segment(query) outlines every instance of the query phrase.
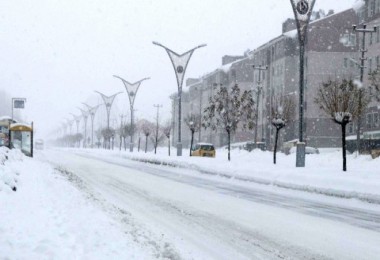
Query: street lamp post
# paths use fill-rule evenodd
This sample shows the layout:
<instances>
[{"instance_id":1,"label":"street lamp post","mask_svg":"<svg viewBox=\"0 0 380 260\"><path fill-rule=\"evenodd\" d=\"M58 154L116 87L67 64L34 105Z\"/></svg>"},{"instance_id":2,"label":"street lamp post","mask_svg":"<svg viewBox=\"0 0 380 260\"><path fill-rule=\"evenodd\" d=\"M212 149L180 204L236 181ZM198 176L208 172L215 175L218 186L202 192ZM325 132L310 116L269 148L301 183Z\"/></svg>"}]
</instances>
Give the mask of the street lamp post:
<instances>
[{"instance_id":1,"label":"street lamp post","mask_svg":"<svg viewBox=\"0 0 380 260\"><path fill-rule=\"evenodd\" d=\"M162 105L156 104L154 105L152 105L156 108L157 108L156 124L156 128L155 141L155 155L156 153L158 142L158 138L159 122L159 109L162 108Z\"/></svg>"},{"instance_id":2,"label":"street lamp post","mask_svg":"<svg viewBox=\"0 0 380 260\"><path fill-rule=\"evenodd\" d=\"M107 96L100 92L96 91L94 91L101 95L102 98L104 102L106 108L107 116L107 137L109 146L108 147L110 150L110 135L108 138L108 136L110 133L110 114L111 108L115 98L117 95L122 93L123 92L119 92L114 94L110 96Z\"/></svg>"},{"instance_id":3,"label":"street lamp post","mask_svg":"<svg viewBox=\"0 0 380 260\"><path fill-rule=\"evenodd\" d=\"M92 107L85 103L81 103L84 104L86 106L88 110L88 114L90 115L91 119L91 148L93 148L93 141L94 125L94 120L96 112L99 106L99 105Z\"/></svg>"},{"instance_id":4,"label":"street lamp post","mask_svg":"<svg viewBox=\"0 0 380 260\"><path fill-rule=\"evenodd\" d=\"M161 44L157 42L152 43L156 45L164 48L168 54L173 66L176 75L178 90L178 131L177 152L177 156L182 156L181 130L181 107L182 93L182 89L184 77L188 63L194 51L199 48L207 46L206 44L202 44L182 54L178 54Z\"/></svg>"},{"instance_id":5,"label":"street lamp post","mask_svg":"<svg viewBox=\"0 0 380 260\"><path fill-rule=\"evenodd\" d=\"M258 65L260 66L252 65L253 70L257 70L259 71L259 75L257 85L257 90L256 95L257 93L256 104L256 109L255 128L255 134L254 138L255 142L255 148L259 147L258 146L257 144L258 130L258 120L259 112L258 114L259 109L259 105L262 88L261 83L261 72L262 72L268 69L268 66Z\"/></svg>"},{"instance_id":6,"label":"street lamp post","mask_svg":"<svg viewBox=\"0 0 380 260\"><path fill-rule=\"evenodd\" d=\"M86 141L87 137L87 121L89 113L83 109L78 107L79 110L81 111L83 119L84 119L84 137L83 148L86 148L87 146L87 142L86 144L87 140Z\"/></svg>"},{"instance_id":7,"label":"street lamp post","mask_svg":"<svg viewBox=\"0 0 380 260\"><path fill-rule=\"evenodd\" d=\"M130 146L130 152L133 152L134 142L133 143L134 129L134 104L137 92L142 82L142 81L150 79L151 78L144 78L134 83L131 83L122 78L118 76L114 75L114 77L119 78L123 83L126 89L129 99L130 103L131 119L131 127Z\"/></svg>"},{"instance_id":8,"label":"street lamp post","mask_svg":"<svg viewBox=\"0 0 380 260\"><path fill-rule=\"evenodd\" d=\"M69 119L66 119L67 123L67 124L69 127L69 135L72 135L72 127L73 121Z\"/></svg>"},{"instance_id":9,"label":"street lamp post","mask_svg":"<svg viewBox=\"0 0 380 260\"><path fill-rule=\"evenodd\" d=\"M315 0L290 0L293 10L295 17L297 28L298 34L300 55L299 80L299 141L297 144L296 163L296 167L305 167L305 145L303 136L304 118L304 61L305 47L307 35L307 30L310 19L315 2Z\"/></svg>"},{"instance_id":10,"label":"street lamp post","mask_svg":"<svg viewBox=\"0 0 380 260\"><path fill-rule=\"evenodd\" d=\"M76 132L77 136L79 132L79 125L81 117L82 116L77 116L71 113L71 114L73 117L76 124L76 130L77 128ZM80 144L79 142L78 144Z\"/></svg>"},{"instance_id":11,"label":"street lamp post","mask_svg":"<svg viewBox=\"0 0 380 260\"><path fill-rule=\"evenodd\" d=\"M361 54L360 63L359 68L360 66L360 82L363 84L364 71L365 67L365 60L367 59L364 54L368 51L366 48L366 34L368 33L372 33L376 32L378 28L376 26L371 29L368 29L366 24L362 24L362 28L358 29L356 25L353 25L353 31L355 32L362 33L363 37L362 38L362 45L360 50ZM360 111L357 120L357 149L358 155L360 152L360 134L361 130L362 112L364 111ZM362 100L363 90L361 87L360 91L359 102L359 109L362 110Z\"/></svg>"}]
</instances>

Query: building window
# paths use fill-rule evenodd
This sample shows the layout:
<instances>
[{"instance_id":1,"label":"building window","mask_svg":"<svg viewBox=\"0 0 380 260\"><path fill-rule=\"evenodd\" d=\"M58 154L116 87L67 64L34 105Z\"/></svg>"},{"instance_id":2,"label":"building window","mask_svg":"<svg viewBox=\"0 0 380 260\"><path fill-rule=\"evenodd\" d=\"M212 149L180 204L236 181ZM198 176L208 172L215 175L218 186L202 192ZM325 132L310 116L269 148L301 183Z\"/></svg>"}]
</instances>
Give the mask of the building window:
<instances>
[{"instance_id":1,"label":"building window","mask_svg":"<svg viewBox=\"0 0 380 260\"><path fill-rule=\"evenodd\" d=\"M369 36L369 45L372 45L373 43L373 33L370 33Z\"/></svg>"},{"instance_id":2,"label":"building window","mask_svg":"<svg viewBox=\"0 0 380 260\"><path fill-rule=\"evenodd\" d=\"M373 119L374 127L378 127L379 125L379 113L374 113Z\"/></svg>"},{"instance_id":3,"label":"building window","mask_svg":"<svg viewBox=\"0 0 380 260\"><path fill-rule=\"evenodd\" d=\"M369 65L368 68L369 66L369 73L372 73L372 58L369 58L369 63L368 61Z\"/></svg>"},{"instance_id":4,"label":"building window","mask_svg":"<svg viewBox=\"0 0 380 260\"><path fill-rule=\"evenodd\" d=\"M356 34L352 33L347 33L343 35L340 41L345 47L352 47L356 46L356 40L357 42Z\"/></svg>"},{"instance_id":5,"label":"building window","mask_svg":"<svg viewBox=\"0 0 380 260\"><path fill-rule=\"evenodd\" d=\"M378 44L380 41L380 28L378 28L376 33L377 35L376 40ZM380 2L380 0L379 0L379 4Z\"/></svg>"},{"instance_id":6,"label":"building window","mask_svg":"<svg viewBox=\"0 0 380 260\"><path fill-rule=\"evenodd\" d=\"M348 124L348 132L349 134L353 134L354 132L354 123L352 122Z\"/></svg>"},{"instance_id":7,"label":"building window","mask_svg":"<svg viewBox=\"0 0 380 260\"><path fill-rule=\"evenodd\" d=\"M353 68L354 68L355 64L353 60L350 59L350 67Z\"/></svg>"},{"instance_id":8,"label":"building window","mask_svg":"<svg viewBox=\"0 0 380 260\"><path fill-rule=\"evenodd\" d=\"M375 0L371 0L369 5L368 6L368 17L372 17L374 15L375 11Z\"/></svg>"},{"instance_id":9,"label":"building window","mask_svg":"<svg viewBox=\"0 0 380 260\"><path fill-rule=\"evenodd\" d=\"M366 127L367 129L371 129L373 125L373 115L374 114L370 113L368 115L367 113L367 118Z\"/></svg>"}]
</instances>

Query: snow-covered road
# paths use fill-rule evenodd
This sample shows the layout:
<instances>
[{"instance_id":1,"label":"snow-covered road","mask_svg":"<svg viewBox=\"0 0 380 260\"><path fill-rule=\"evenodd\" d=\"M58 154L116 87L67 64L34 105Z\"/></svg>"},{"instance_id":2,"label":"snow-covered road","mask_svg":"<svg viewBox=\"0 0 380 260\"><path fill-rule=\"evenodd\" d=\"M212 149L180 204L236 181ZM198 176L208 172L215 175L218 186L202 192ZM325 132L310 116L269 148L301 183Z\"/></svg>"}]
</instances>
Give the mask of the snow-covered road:
<instances>
[{"instance_id":1,"label":"snow-covered road","mask_svg":"<svg viewBox=\"0 0 380 260\"><path fill-rule=\"evenodd\" d=\"M72 180L97 203L116 218L123 223L127 234L133 237L136 242L145 244L158 254L169 258L200 259L275 259L279 258L300 259L376 259L380 253L380 207L343 199L339 199L288 191L277 188L271 188L231 180L227 181L217 177L207 176L188 170L144 164L123 159L104 159L58 151L49 151L44 154L45 159L53 163L64 172L68 172ZM119 208L118 214L110 208Z\"/></svg>"}]
</instances>

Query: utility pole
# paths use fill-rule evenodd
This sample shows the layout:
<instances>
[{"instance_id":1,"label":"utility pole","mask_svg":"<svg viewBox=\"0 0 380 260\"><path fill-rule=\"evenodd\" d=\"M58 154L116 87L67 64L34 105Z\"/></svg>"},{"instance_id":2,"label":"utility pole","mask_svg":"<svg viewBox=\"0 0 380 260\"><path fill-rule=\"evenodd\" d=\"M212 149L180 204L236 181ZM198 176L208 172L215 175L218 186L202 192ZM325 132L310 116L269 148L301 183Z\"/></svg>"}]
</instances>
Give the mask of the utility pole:
<instances>
[{"instance_id":1,"label":"utility pole","mask_svg":"<svg viewBox=\"0 0 380 260\"><path fill-rule=\"evenodd\" d=\"M259 105L262 88L261 83L261 73L267 70L268 68L268 66L258 65L260 66L254 65L252 65L253 70L258 70L259 74L258 80L257 83L257 88L256 95L257 93L256 104L256 109L255 128L255 137L254 135L255 143L255 148L259 147L258 146L257 144L258 130L258 122L259 112L258 114L259 109Z\"/></svg>"},{"instance_id":2,"label":"utility pole","mask_svg":"<svg viewBox=\"0 0 380 260\"><path fill-rule=\"evenodd\" d=\"M358 51L361 52L360 65L360 80L361 84L363 84L364 72L365 67L366 69L365 62L367 59L364 54L368 51L366 48L366 34L369 33L371 34L377 31L378 28L376 26L371 29L367 29L367 25L363 23L362 28L357 28L357 25L353 25L353 31L358 33L362 33L362 44L361 49ZM360 110L359 115L357 121L357 151L359 155L360 153L360 134L361 130L362 112L363 114L362 107L362 98L364 93L363 88L362 86L360 89L359 104L359 108Z\"/></svg>"},{"instance_id":3,"label":"utility pole","mask_svg":"<svg viewBox=\"0 0 380 260\"><path fill-rule=\"evenodd\" d=\"M158 138L159 122L159 109L162 108L162 105L156 104L154 105L152 105L156 108L157 108L156 124L156 128L155 141L155 155L156 153L156 152L158 144Z\"/></svg>"}]
</instances>

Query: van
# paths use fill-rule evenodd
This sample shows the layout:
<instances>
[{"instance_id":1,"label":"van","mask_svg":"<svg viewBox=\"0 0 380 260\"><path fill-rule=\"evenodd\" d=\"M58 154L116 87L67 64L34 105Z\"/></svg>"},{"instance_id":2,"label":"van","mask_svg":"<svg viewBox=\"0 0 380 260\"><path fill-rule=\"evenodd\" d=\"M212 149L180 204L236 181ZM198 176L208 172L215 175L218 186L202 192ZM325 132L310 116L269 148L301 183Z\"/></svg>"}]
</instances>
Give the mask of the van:
<instances>
[{"instance_id":1,"label":"van","mask_svg":"<svg viewBox=\"0 0 380 260\"><path fill-rule=\"evenodd\" d=\"M194 146L193 146L191 154L193 156L210 157L215 157L215 149L213 145L209 143L198 143Z\"/></svg>"}]
</instances>

